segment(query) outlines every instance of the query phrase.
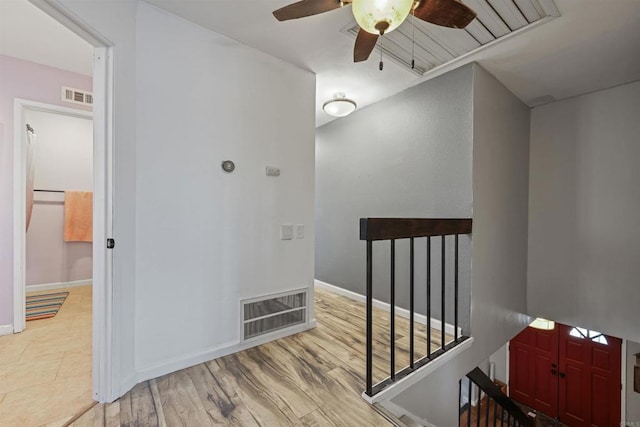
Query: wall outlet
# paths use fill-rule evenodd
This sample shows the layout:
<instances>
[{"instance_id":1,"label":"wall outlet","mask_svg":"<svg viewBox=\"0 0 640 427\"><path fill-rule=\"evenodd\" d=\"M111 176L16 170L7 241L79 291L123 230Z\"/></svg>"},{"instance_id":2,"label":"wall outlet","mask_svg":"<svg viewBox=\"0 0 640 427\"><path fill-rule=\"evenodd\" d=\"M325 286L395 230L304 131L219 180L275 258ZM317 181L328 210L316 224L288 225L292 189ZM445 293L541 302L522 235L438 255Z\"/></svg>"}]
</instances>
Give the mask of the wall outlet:
<instances>
[{"instance_id":1,"label":"wall outlet","mask_svg":"<svg viewBox=\"0 0 640 427\"><path fill-rule=\"evenodd\" d=\"M304 237L304 225L302 224L297 224L295 227L296 235L296 239L303 239Z\"/></svg>"},{"instance_id":2,"label":"wall outlet","mask_svg":"<svg viewBox=\"0 0 640 427\"><path fill-rule=\"evenodd\" d=\"M278 167L272 166L266 166L266 175L269 176L279 176L280 174L280 170Z\"/></svg>"},{"instance_id":3,"label":"wall outlet","mask_svg":"<svg viewBox=\"0 0 640 427\"><path fill-rule=\"evenodd\" d=\"M293 238L293 225L291 224L282 224L281 227L281 240L292 240Z\"/></svg>"}]
</instances>

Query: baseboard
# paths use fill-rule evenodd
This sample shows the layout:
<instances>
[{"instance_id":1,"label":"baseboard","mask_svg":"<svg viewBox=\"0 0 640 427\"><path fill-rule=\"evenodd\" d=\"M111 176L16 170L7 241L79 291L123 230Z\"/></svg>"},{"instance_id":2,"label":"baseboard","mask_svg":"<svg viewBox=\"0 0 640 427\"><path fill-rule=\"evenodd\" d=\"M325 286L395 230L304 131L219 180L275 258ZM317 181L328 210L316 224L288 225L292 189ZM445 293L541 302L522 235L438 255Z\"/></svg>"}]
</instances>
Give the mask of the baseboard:
<instances>
[{"instance_id":1,"label":"baseboard","mask_svg":"<svg viewBox=\"0 0 640 427\"><path fill-rule=\"evenodd\" d=\"M134 372L126 377L121 381L120 388L119 392L117 396L112 396L108 402L100 402L103 403L110 403L118 399L131 390L134 386L140 382L145 380L137 381L137 374Z\"/></svg>"},{"instance_id":2,"label":"baseboard","mask_svg":"<svg viewBox=\"0 0 640 427\"><path fill-rule=\"evenodd\" d=\"M359 302L366 303L366 298L364 295L315 279L315 285L316 287L327 290L331 292L351 299ZM390 304L373 298L373 306L384 311L390 312ZM409 310L396 306L395 311L397 315L407 319L411 316ZM425 315L414 313L414 320L418 323L425 325L427 324L427 319ZM431 326L433 329L440 330L442 326L442 322L438 319L431 318ZM445 323L445 332L450 335L454 335L455 328L452 324ZM458 327L458 336L462 336L462 329Z\"/></svg>"},{"instance_id":3,"label":"baseboard","mask_svg":"<svg viewBox=\"0 0 640 427\"><path fill-rule=\"evenodd\" d=\"M13 334L14 330L13 329L13 324L9 324L5 325L0 325L0 336L8 335Z\"/></svg>"},{"instance_id":4,"label":"baseboard","mask_svg":"<svg viewBox=\"0 0 640 427\"><path fill-rule=\"evenodd\" d=\"M92 285L92 279L83 279L85 280L80 280L65 282L59 282L43 284L31 285L26 286L26 292L42 291L47 290L52 290L66 288L70 288L82 286Z\"/></svg>"},{"instance_id":5,"label":"baseboard","mask_svg":"<svg viewBox=\"0 0 640 427\"><path fill-rule=\"evenodd\" d=\"M184 356L149 367L145 368L139 369L136 376L136 383L140 383L147 380L155 378L205 362L209 361L272 341L312 329L316 327L316 321L315 319L306 323L260 336L260 337L242 342L234 342L216 348L203 351Z\"/></svg>"}]
</instances>

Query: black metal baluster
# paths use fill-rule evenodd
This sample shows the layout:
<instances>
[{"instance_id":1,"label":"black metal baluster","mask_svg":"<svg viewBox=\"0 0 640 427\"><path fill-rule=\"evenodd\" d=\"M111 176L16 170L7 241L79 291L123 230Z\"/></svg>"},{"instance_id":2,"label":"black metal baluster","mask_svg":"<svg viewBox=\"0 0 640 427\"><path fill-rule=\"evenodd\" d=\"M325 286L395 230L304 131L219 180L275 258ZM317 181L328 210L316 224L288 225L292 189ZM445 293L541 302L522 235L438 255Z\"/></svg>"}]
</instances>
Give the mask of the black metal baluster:
<instances>
[{"instance_id":1,"label":"black metal baluster","mask_svg":"<svg viewBox=\"0 0 640 427\"><path fill-rule=\"evenodd\" d=\"M446 309L445 304L445 252L445 237L444 234L441 238L442 251L441 258L442 277L441 292L441 343L442 351L444 351L446 342L445 326L446 322L445 313Z\"/></svg>"},{"instance_id":2,"label":"black metal baluster","mask_svg":"<svg viewBox=\"0 0 640 427\"><path fill-rule=\"evenodd\" d=\"M390 334L390 368L391 370L390 377L393 381L395 378L395 239L391 239L391 263L390 286Z\"/></svg>"},{"instance_id":3,"label":"black metal baluster","mask_svg":"<svg viewBox=\"0 0 640 427\"><path fill-rule=\"evenodd\" d=\"M458 339L458 299L459 295L458 276L458 270L459 260L458 255L459 247L458 236L456 233L455 238L455 260L454 283L454 340L457 341Z\"/></svg>"},{"instance_id":4,"label":"black metal baluster","mask_svg":"<svg viewBox=\"0 0 640 427\"><path fill-rule=\"evenodd\" d=\"M478 386L477 388L478 392L477 399L477 413L476 426L479 427L480 427L481 411L481 390Z\"/></svg>"},{"instance_id":5,"label":"black metal baluster","mask_svg":"<svg viewBox=\"0 0 640 427\"><path fill-rule=\"evenodd\" d=\"M471 420L472 400L472 387L473 383L469 377L468 379L469 384L468 391L468 412L467 423L467 427L471 427Z\"/></svg>"},{"instance_id":6,"label":"black metal baluster","mask_svg":"<svg viewBox=\"0 0 640 427\"><path fill-rule=\"evenodd\" d=\"M511 415L508 411L507 420L507 425L510 426L512 425Z\"/></svg>"},{"instance_id":7,"label":"black metal baluster","mask_svg":"<svg viewBox=\"0 0 640 427\"><path fill-rule=\"evenodd\" d=\"M497 413L498 408L498 404L499 403L495 402L494 409L493 423L493 427L496 427L497 425L497 417L498 411ZM502 426L502 423L501 424Z\"/></svg>"},{"instance_id":8,"label":"black metal baluster","mask_svg":"<svg viewBox=\"0 0 640 427\"><path fill-rule=\"evenodd\" d=\"M489 394L485 394L487 398L486 401L486 412L485 423L485 427L489 427L489 426L490 406L491 400L488 395Z\"/></svg>"},{"instance_id":9,"label":"black metal baluster","mask_svg":"<svg viewBox=\"0 0 640 427\"><path fill-rule=\"evenodd\" d=\"M372 396L372 299L373 301L372 290L372 241L368 240L366 244L366 292L367 296L366 319L367 328L366 331L366 389L367 395Z\"/></svg>"},{"instance_id":10,"label":"black metal baluster","mask_svg":"<svg viewBox=\"0 0 640 427\"><path fill-rule=\"evenodd\" d=\"M427 238L427 265L426 269L427 281L427 290L426 288L427 296L426 304L427 336L427 357L430 358L431 354L431 238L429 235Z\"/></svg>"},{"instance_id":11,"label":"black metal baluster","mask_svg":"<svg viewBox=\"0 0 640 427\"><path fill-rule=\"evenodd\" d=\"M410 368L414 369L414 240L413 236L410 240L410 352Z\"/></svg>"},{"instance_id":12,"label":"black metal baluster","mask_svg":"<svg viewBox=\"0 0 640 427\"><path fill-rule=\"evenodd\" d=\"M459 414L459 418L458 427L460 427L462 414L462 411L460 411L460 408L465 406L463 405L462 404L462 380L463 379L459 380L459 397L458 401L459 411L458 409Z\"/></svg>"}]
</instances>

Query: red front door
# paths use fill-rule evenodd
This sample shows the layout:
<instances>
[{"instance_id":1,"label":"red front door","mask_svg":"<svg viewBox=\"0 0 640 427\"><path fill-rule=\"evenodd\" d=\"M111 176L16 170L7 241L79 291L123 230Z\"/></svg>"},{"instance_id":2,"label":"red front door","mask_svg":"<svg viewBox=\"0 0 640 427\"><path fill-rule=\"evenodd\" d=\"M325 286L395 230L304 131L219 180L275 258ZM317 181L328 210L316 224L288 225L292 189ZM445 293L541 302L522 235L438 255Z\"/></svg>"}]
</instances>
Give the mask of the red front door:
<instances>
[{"instance_id":1,"label":"red front door","mask_svg":"<svg viewBox=\"0 0 640 427\"><path fill-rule=\"evenodd\" d=\"M621 339L602 335L580 328L575 328L564 325L558 325L560 341L559 350L560 379L559 394L559 418L565 423L573 427L592 426L604 427L620 425L621 373Z\"/></svg>"},{"instance_id":2,"label":"red front door","mask_svg":"<svg viewBox=\"0 0 640 427\"><path fill-rule=\"evenodd\" d=\"M549 331L528 327L511 341L510 348L510 383L509 390L511 397L520 402L553 418L557 417L558 411L558 341L557 328Z\"/></svg>"},{"instance_id":3,"label":"red front door","mask_svg":"<svg viewBox=\"0 0 640 427\"><path fill-rule=\"evenodd\" d=\"M572 427L605 427L618 426L620 421L621 375L621 340L581 328L576 328L556 323L556 328L549 332L528 327L510 342L510 376L509 393L512 398L551 417L557 417L564 423Z\"/></svg>"}]
</instances>

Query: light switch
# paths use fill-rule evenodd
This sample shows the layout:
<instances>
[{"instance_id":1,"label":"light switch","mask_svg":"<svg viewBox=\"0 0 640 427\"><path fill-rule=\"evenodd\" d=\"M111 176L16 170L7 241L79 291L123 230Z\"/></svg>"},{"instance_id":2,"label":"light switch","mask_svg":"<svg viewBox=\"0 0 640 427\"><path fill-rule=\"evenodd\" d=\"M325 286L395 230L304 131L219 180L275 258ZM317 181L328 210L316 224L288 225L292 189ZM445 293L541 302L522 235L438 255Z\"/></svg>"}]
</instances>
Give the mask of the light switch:
<instances>
[{"instance_id":1,"label":"light switch","mask_svg":"<svg viewBox=\"0 0 640 427\"><path fill-rule=\"evenodd\" d=\"M292 240L293 238L293 225L291 224L282 224L281 227L281 240Z\"/></svg>"},{"instance_id":2,"label":"light switch","mask_svg":"<svg viewBox=\"0 0 640 427\"><path fill-rule=\"evenodd\" d=\"M272 166L266 166L266 175L269 176L279 176L280 174L280 170L278 167Z\"/></svg>"},{"instance_id":3,"label":"light switch","mask_svg":"<svg viewBox=\"0 0 640 427\"><path fill-rule=\"evenodd\" d=\"M296 239L303 239L304 237L304 225L302 224L297 224L295 229L296 231Z\"/></svg>"}]
</instances>

